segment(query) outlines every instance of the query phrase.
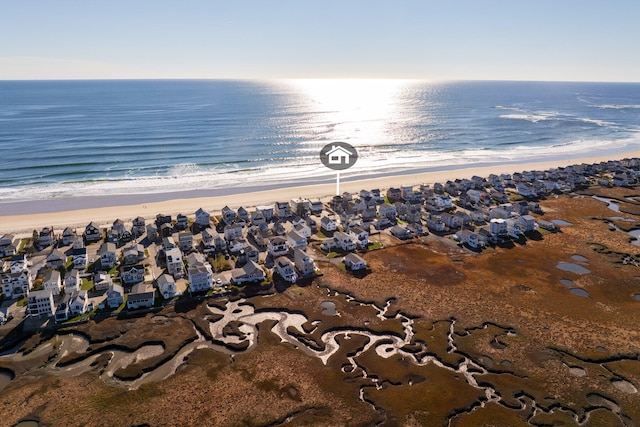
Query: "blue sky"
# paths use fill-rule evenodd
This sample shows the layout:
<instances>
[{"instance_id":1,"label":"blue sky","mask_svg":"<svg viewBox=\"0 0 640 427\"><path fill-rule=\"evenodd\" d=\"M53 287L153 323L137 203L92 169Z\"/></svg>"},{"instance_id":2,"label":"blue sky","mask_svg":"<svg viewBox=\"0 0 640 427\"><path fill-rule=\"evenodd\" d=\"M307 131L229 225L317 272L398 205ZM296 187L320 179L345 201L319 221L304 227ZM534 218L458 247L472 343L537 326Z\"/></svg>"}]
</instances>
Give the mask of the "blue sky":
<instances>
[{"instance_id":1,"label":"blue sky","mask_svg":"<svg viewBox=\"0 0 640 427\"><path fill-rule=\"evenodd\" d=\"M155 78L379 78L640 81L640 0L601 1L549 0L533 1L503 0L380 1L374 0L272 1L58 0L52 1L0 0L0 79Z\"/></svg>"}]
</instances>

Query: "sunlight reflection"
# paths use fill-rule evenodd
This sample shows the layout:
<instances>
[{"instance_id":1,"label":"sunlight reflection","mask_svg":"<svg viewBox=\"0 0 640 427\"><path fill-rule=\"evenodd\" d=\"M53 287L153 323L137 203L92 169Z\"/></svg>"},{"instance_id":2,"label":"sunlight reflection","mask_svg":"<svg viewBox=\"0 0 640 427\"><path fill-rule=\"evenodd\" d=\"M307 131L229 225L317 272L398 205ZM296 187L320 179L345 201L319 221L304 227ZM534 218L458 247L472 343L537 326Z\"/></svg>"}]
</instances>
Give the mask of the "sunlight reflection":
<instances>
[{"instance_id":1,"label":"sunlight reflection","mask_svg":"<svg viewBox=\"0 0 640 427\"><path fill-rule=\"evenodd\" d=\"M359 146L379 145L393 143L388 140L391 136L390 130L394 122L402 120L401 108L403 91L413 80L377 79L297 79L288 81L306 97L308 111L313 113L313 125L323 136L322 140L344 140Z\"/></svg>"}]
</instances>

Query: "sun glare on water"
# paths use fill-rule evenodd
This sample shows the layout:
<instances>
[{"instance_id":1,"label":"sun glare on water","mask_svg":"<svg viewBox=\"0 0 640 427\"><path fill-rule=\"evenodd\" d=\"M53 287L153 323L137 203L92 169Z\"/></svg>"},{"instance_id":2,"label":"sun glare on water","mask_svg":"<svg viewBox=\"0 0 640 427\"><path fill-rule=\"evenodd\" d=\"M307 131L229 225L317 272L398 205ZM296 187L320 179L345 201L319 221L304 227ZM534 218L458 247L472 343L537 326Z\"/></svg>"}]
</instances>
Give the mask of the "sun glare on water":
<instances>
[{"instance_id":1,"label":"sun glare on water","mask_svg":"<svg viewBox=\"0 0 640 427\"><path fill-rule=\"evenodd\" d=\"M323 136L329 139L350 141L353 145L366 146L377 145L389 143L389 123L400 120L400 112L402 101L401 95L411 80L379 79L297 79L288 81L305 97L309 109L315 112L315 125L318 129L327 128L331 129L330 133Z\"/></svg>"}]
</instances>

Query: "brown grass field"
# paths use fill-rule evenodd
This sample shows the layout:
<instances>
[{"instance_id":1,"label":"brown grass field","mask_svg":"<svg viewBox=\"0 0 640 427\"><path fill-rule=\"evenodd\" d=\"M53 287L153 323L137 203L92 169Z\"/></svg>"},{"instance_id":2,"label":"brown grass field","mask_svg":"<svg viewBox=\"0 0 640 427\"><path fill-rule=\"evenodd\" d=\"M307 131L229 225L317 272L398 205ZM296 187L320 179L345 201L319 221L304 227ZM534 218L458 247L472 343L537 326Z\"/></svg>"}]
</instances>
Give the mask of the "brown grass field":
<instances>
[{"instance_id":1,"label":"brown grass field","mask_svg":"<svg viewBox=\"0 0 640 427\"><path fill-rule=\"evenodd\" d=\"M404 335L402 321L394 316L397 312L412 317L415 334L404 350L419 358L433 356L443 365L414 363L409 356L380 357L373 346L362 352L370 340L362 335L337 335L340 350L326 364L278 338L271 330L275 321L260 323L258 344L249 351L229 355L210 349L195 350L172 377L131 390L108 384L98 377L110 359L105 350L115 345L133 351L148 343L162 343L164 354L132 364L117 373L122 379L135 378L170 359L182 346L196 339L196 329L208 339L208 323L214 319L205 304L224 306L224 300L208 300L187 309L169 307L159 313L133 319L90 322L76 329L90 340L89 352L100 355L89 372L75 376L63 376L49 366L59 350L55 345L38 353L47 334L37 334L25 345L35 356L19 363L0 359L0 367L14 371L15 377L0 394L1 425L11 426L24 419L36 419L41 426L110 426L147 425L155 426L398 425L408 426L547 425L632 425L640 423L640 396L621 383L640 389L640 302L632 297L640 292L640 269L632 264L640 252L625 232L612 230L607 218L621 214L638 222L624 222L627 229L640 224L640 204L625 197L635 194L629 190L607 189L601 194L622 200L620 214L612 212L603 203L589 197L563 196L542 201L546 219L560 219L573 223L558 233L537 234L503 247L488 248L478 254L458 246L450 239L430 236L365 254L371 272L358 278L329 263L318 263L324 275L305 286L294 286L268 296L255 296L246 301L258 310L279 310L305 314L308 319L303 331L294 331L316 347L323 347L322 334L332 330L361 329L377 334ZM485 371L473 374L479 386L492 388L498 398L486 403L485 391L468 383L458 367L467 359ZM581 275L555 268L560 261L581 264L592 272ZM590 293L588 298L571 294L559 280L566 279ZM322 301L334 301L339 316L322 315ZM384 319L377 317L378 311L366 302L382 307L391 299ZM64 360L67 364L84 358L87 354L69 354ZM358 369L351 369L349 358L353 356ZM586 261L574 261L573 255L585 256ZM452 326L453 349L447 337Z\"/></svg>"}]
</instances>

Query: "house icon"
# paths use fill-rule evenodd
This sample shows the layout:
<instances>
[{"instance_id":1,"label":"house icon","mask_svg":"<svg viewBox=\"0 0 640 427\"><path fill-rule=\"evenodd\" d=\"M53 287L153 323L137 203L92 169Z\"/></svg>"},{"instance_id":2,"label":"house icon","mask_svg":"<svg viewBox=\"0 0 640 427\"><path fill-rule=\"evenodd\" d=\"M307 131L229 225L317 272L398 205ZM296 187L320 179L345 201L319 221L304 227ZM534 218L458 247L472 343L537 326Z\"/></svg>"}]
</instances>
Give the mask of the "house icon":
<instances>
[{"instance_id":1,"label":"house icon","mask_svg":"<svg viewBox=\"0 0 640 427\"><path fill-rule=\"evenodd\" d=\"M350 158L354 154L342 146L333 145L331 149L325 153L328 159L328 164L333 165L346 165L350 163Z\"/></svg>"}]
</instances>

